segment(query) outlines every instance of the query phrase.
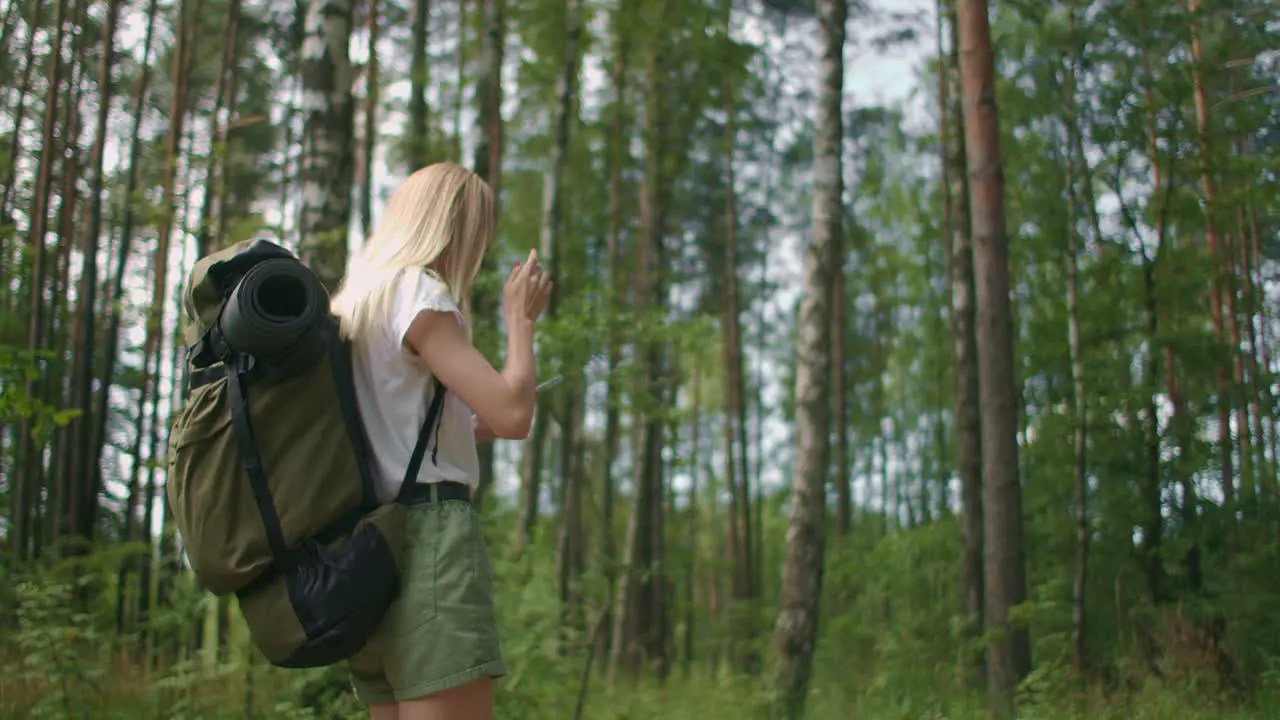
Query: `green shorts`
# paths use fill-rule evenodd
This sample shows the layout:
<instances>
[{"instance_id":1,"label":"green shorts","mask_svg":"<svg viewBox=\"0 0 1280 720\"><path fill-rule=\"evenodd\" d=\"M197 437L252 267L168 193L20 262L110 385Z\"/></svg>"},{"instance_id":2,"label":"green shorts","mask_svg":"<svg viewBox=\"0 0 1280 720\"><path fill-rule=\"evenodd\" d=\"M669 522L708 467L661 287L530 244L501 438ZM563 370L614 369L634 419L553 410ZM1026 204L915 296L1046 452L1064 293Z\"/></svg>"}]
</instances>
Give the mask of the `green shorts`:
<instances>
[{"instance_id":1,"label":"green shorts","mask_svg":"<svg viewBox=\"0 0 1280 720\"><path fill-rule=\"evenodd\" d=\"M448 690L485 677L500 677L507 672L501 653L496 622L491 562L476 513L471 504L457 499L408 506L407 515L401 589L369 644L347 662L356 695L363 704L381 704L415 699Z\"/></svg>"}]
</instances>

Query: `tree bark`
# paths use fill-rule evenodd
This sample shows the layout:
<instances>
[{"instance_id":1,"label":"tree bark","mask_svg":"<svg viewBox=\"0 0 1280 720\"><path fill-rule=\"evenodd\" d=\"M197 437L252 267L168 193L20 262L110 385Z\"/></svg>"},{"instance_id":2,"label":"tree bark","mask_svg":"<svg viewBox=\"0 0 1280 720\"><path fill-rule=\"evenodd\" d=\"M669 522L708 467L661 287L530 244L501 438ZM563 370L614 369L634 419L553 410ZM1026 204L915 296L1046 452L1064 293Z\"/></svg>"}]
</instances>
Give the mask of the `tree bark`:
<instances>
[{"instance_id":1,"label":"tree bark","mask_svg":"<svg viewBox=\"0 0 1280 720\"><path fill-rule=\"evenodd\" d=\"M70 62L60 131L61 147L57 153L59 160L55 176L59 179L57 221L54 231L57 240L54 258L55 278L49 292L53 300L46 322L45 337L50 338L54 357L53 364L43 379L44 388L40 394L57 407L73 407L69 393L73 392L72 384L62 380L67 374L65 366L70 347L77 347L84 335L77 312L69 334L64 321L70 302L70 272L73 247L76 243L77 209L80 200L77 181L81 178L80 138L83 121L79 102L85 91L85 33L73 33L70 51ZM41 554L42 540L55 547L68 529L65 521L69 515L69 488L81 489L72 479L69 465L73 451L75 427L65 426L57 429L50 445L51 459L40 531L35 537L37 556ZM88 5L87 0L77 0L71 22L72 27L83 27ZM89 530L72 527L71 532L87 538ZM74 358L70 374L74 376Z\"/></svg>"},{"instance_id":2,"label":"tree bark","mask_svg":"<svg viewBox=\"0 0 1280 720\"><path fill-rule=\"evenodd\" d=\"M412 8L413 12L411 28L409 118L408 128L409 164L409 172L413 172L427 165L430 145L426 95L429 73L427 52L429 19L430 15L430 0L413 0Z\"/></svg>"},{"instance_id":3,"label":"tree bark","mask_svg":"<svg viewBox=\"0 0 1280 720\"><path fill-rule=\"evenodd\" d=\"M354 102L352 92L352 73L348 50L351 31L352 0L307 0L301 57L303 88L301 108L304 118L300 175L301 195L297 244L302 258L316 274L331 293L335 291L345 272L354 170Z\"/></svg>"},{"instance_id":4,"label":"tree bark","mask_svg":"<svg viewBox=\"0 0 1280 720\"><path fill-rule=\"evenodd\" d=\"M750 612L755 591L753 585L755 565L752 528L750 479L747 458L745 399L738 279L738 257L736 227L736 194L734 176L735 133L733 87L726 68L722 81L723 104L726 114L725 137L725 206L723 218L724 256L716 263L721 271L722 341L724 367L727 371L723 387L725 478L729 489L730 505L726 526L730 559L734 569L734 599L732 636L735 640L732 654L736 669L750 674L755 671L759 659L753 648ZM729 42L729 14L726 6L724 37Z\"/></svg>"},{"instance_id":5,"label":"tree bark","mask_svg":"<svg viewBox=\"0 0 1280 720\"><path fill-rule=\"evenodd\" d=\"M959 43L956 0L947 0L951 44L941 82L946 86L944 109L946 128L941 135L948 141L945 161L951 233L949 238L951 295L950 300L955 386L956 460L961 484L963 551L961 573L961 605L966 621L966 637L972 641L982 633L984 600L982 477L982 434L979 410L979 382L975 327L973 252L963 108L951 79L959 79ZM974 660L980 675L985 674L985 661L979 657Z\"/></svg>"},{"instance_id":6,"label":"tree bark","mask_svg":"<svg viewBox=\"0 0 1280 720\"><path fill-rule=\"evenodd\" d=\"M360 193L359 210L363 240L367 242L373 231L372 209L374 192L373 180L376 163L376 139L379 133L377 126L380 89L379 55L378 51L379 29L379 11L378 0L369 0L366 29L369 37L369 55L365 69L366 90L363 123L362 154L361 176L359 180Z\"/></svg>"},{"instance_id":7,"label":"tree bark","mask_svg":"<svg viewBox=\"0 0 1280 720\"><path fill-rule=\"evenodd\" d=\"M635 496L628 524L626 570L620 580L611 673L621 668L633 682L637 679L646 663L660 680L668 673L666 597L667 581L662 538L664 516L662 458L664 421L652 410L638 410L636 424ZM661 308L665 294L663 272L667 167L667 126L669 107L663 94L670 91L667 80L666 38L659 35L651 38L646 60L645 96L648 100L642 127L645 151L644 176L641 192L641 241L637 246L637 313ZM640 344L641 373L635 395L660 408L666 396L667 373L663 369L664 346L660 340L650 337ZM664 0L661 7L658 28L670 17L673 0Z\"/></svg>"},{"instance_id":8,"label":"tree bark","mask_svg":"<svg viewBox=\"0 0 1280 720\"><path fill-rule=\"evenodd\" d=\"M1231 398L1227 365L1222 355L1228 341L1224 317L1224 297L1227 291L1225 272L1226 257L1219 234L1215 206L1216 194L1212 174L1212 150L1209 139L1208 104L1202 70L1204 59L1198 23L1194 20L1200 9L1200 0L1188 0L1188 11L1193 16L1190 24L1193 59L1192 67L1193 91L1197 125L1197 141L1200 151L1202 188L1205 213L1205 231L1207 248L1214 271L1210 291L1210 302L1215 338L1219 349L1214 353L1217 383L1218 437L1222 488L1224 495L1224 505L1234 513L1236 503L1233 472L1231 432Z\"/></svg>"},{"instance_id":9,"label":"tree bark","mask_svg":"<svg viewBox=\"0 0 1280 720\"><path fill-rule=\"evenodd\" d=\"M576 118L576 84L579 68L582 9L581 0L565 0L565 11L568 24L561 68L557 83L557 98L553 122L553 142L544 183L543 213L540 236L543 256L547 258L549 271L558 281L548 304L548 317L555 317L564 298L576 292L572 269L567 273L565 259L573 254L564 237L564 181L571 130ZM583 384L580 358L574 357L568 361L568 380L559 397L546 398L538 403L536 422L547 423L551 404L559 401L559 418L561 430L562 485L561 522L557 553L560 596L567 622L571 617L573 586L581 572L580 553L581 491L576 482L580 462L577 451L580 389Z\"/></svg>"},{"instance_id":10,"label":"tree bark","mask_svg":"<svg viewBox=\"0 0 1280 720\"><path fill-rule=\"evenodd\" d=\"M481 41L481 74L477 82L477 96L479 100L478 137L473 163L474 171L484 179L492 190L497 214L501 198L500 191L503 124L501 114L502 88L502 70L505 35L503 13L505 0L482 0L484 17ZM484 443L478 448L479 476L474 501L478 506L485 494L492 487L494 474L494 449L492 443ZM495 316L498 310L498 296L486 290L473 291L474 316L487 321ZM484 340L482 335L479 349L491 358L496 358L498 347L496 342ZM481 273L492 267L492 260L486 260Z\"/></svg>"},{"instance_id":11,"label":"tree bark","mask_svg":"<svg viewBox=\"0 0 1280 720\"><path fill-rule=\"evenodd\" d=\"M845 396L845 313L844 254L842 246L836 253L832 298L832 391L834 438L834 481L837 499L836 534L840 537L846 536L851 529L852 515L852 496L849 473L848 442L848 403Z\"/></svg>"},{"instance_id":12,"label":"tree bark","mask_svg":"<svg viewBox=\"0 0 1280 720\"><path fill-rule=\"evenodd\" d=\"M608 207L609 225L606 248L608 282L606 292L606 304L609 310L606 328L607 361L608 365L605 416L601 533L601 546L604 563L604 574L609 587L614 587L617 579L616 566L617 562L616 543L614 536L616 483L614 472L614 462L619 452L621 407L623 391L618 369L621 362L620 314L623 308L623 286L621 265L623 170L630 156L627 146L630 136L625 121L625 110L627 99L627 69L630 56L630 36L625 23L629 1L620 0L611 20L614 49L611 72L614 95L610 130ZM598 651L602 658L609 658L613 640L613 611L611 607L606 609L605 629L600 636L601 646Z\"/></svg>"},{"instance_id":13,"label":"tree bark","mask_svg":"<svg viewBox=\"0 0 1280 720\"><path fill-rule=\"evenodd\" d=\"M1073 447L1075 483L1076 567L1073 581L1072 624L1071 640L1074 666L1078 673L1086 669L1086 597L1088 570L1089 530L1087 458L1087 410L1079 312L1079 246L1076 225L1075 163L1073 150L1069 147L1065 157L1066 175L1066 270L1068 325L1068 351L1071 371L1074 424L1072 443ZM1067 127L1074 128L1075 80L1072 68L1066 101ZM1075 145L1069 141L1075 130L1068 129L1069 146Z\"/></svg>"},{"instance_id":14,"label":"tree bark","mask_svg":"<svg viewBox=\"0 0 1280 720\"><path fill-rule=\"evenodd\" d=\"M1252 199L1247 204L1246 213L1249 223L1249 243L1247 251L1249 257L1247 292L1250 299L1250 342L1254 355L1253 365L1255 385L1253 399L1256 444L1258 448L1258 463L1259 479L1266 478L1267 482L1261 489L1265 496L1273 503L1280 499L1280 476L1277 472L1277 460L1274 430L1268 430L1267 426L1274 428L1275 420L1272 414L1262 412L1260 403L1265 401L1267 407L1271 407L1273 402L1270 384L1264 380L1271 375L1271 365L1269 343L1270 314L1265 299L1258 220Z\"/></svg>"},{"instance_id":15,"label":"tree bark","mask_svg":"<svg viewBox=\"0 0 1280 720\"><path fill-rule=\"evenodd\" d=\"M466 58L464 50L466 46L467 32L467 8L468 0L458 0L457 5L456 45L455 60L455 77L453 111L452 156L461 163L462 153L462 141L461 137L463 98L465 79Z\"/></svg>"},{"instance_id":16,"label":"tree bark","mask_svg":"<svg viewBox=\"0 0 1280 720\"><path fill-rule=\"evenodd\" d=\"M844 65L843 58L848 7L845 0L820 0L817 5L820 53L820 74L817 117L814 134L813 236L805 255L804 288L799 311L796 371L796 451L779 616L772 641L778 662L774 679L778 711L786 718L799 718L803 712L818 634L819 602L823 587L825 491L830 452L831 304L835 261L844 219L842 162Z\"/></svg>"},{"instance_id":17,"label":"tree bark","mask_svg":"<svg viewBox=\"0 0 1280 720\"><path fill-rule=\"evenodd\" d=\"M1011 713L1017 684L1029 673L1031 662L1028 630L1009 620L1010 610L1026 599L1016 397L1008 254L993 56L986 0L957 0L957 21L972 229L976 304L975 324L979 373L984 527L985 618L988 628L1003 631L987 645L988 687L996 714Z\"/></svg>"},{"instance_id":18,"label":"tree bark","mask_svg":"<svg viewBox=\"0 0 1280 720\"><path fill-rule=\"evenodd\" d=\"M158 235L153 263L153 296L157 301L152 303L148 313L143 352L144 357L158 357L164 325L165 305L163 301L167 284L168 258L176 211L175 184L189 91L189 77L199 34L198 24L204 0L195 0L188 13L187 0L183 0L179 13L179 47L173 54L171 77L179 78L173 97L165 153L166 160L162 178L162 202L157 231ZM153 395L152 386L159 373L159 365L147 366L145 361L139 391L139 409Z\"/></svg>"},{"instance_id":19,"label":"tree bark","mask_svg":"<svg viewBox=\"0 0 1280 720\"><path fill-rule=\"evenodd\" d=\"M236 92L231 82L232 70L238 60L236 40L241 6L240 0L228 0L223 27L225 40L216 82L214 104L210 117L210 151L206 166L200 215L196 228L196 257L202 257L212 250L211 239L220 246L226 239L212 232L213 210L215 204L226 203L220 192L224 185L218 179L220 168L225 166L226 144L232 121L231 112L226 113L226 119L222 120L223 110L231 104L228 98Z\"/></svg>"},{"instance_id":20,"label":"tree bark","mask_svg":"<svg viewBox=\"0 0 1280 720\"><path fill-rule=\"evenodd\" d=\"M9 164L3 179L4 190L0 198L0 221L9 222L17 176L17 164L22 148L23 127L26 113L26 104L30 93L31 71L35 64L36 32L41 26L42 12L45 2L32 2L30 6L30 14L25 21L27 28L27 39L23 67L18 85L18 100L13 112L13 129L8 160Z\"/></svg>"},{"instance_id":21,"label":"tree bark","mask_svg":"<svg viewBox=\"0 0 1280 720\"><path fill-rule=\"evenodd\" d=\"M55 135L58 101L61 94L62 65L61 61L67 0L57 0L52 45L48 58L47 78L50 90L46 102L33 200L29 217L28 243L32 252L26 346L32 362L40 366L34 354L45 345L45 281L47 258L46 240L53 164L59 147ZM42 444L32 435L33 425L28 417L19 422L19 440L22 450L13 502L14 523L10 532L13 542L13 559L21 563L26 557L33 536L31 526L44 480ZM29 379L25 383L24 396L35 397L36 383Z\"/></svg>"},{"instance_id":22,"label":"tree bark","mask_svg":"<svg viewBox=\"0 0 1280 720\"><path fill-rule=\"evenodd\" d=\"M79 340L73 359L71 406L81 410L82 414L72 427L74 431L68 483L88 487L97 486L94 480L96 469L87 461L97 457L94 446L96 418L91 407L96 335L96 295L98 288L98 255L101 227L104 186L104 160L108 129L107 123L114 92L112 81L115 48L114 41L121 0L109 0L104 27L98 74L99 99L95 122L95 138L90 159L90 200L88 224L83 240L79 289L77 293Z\"/></svg>"},{"instance_id":23,"label":"tree bark","mask_svg":"<svg viewBox=\"0 0 1280 720\"><path fill-rule=\"evenodd\" d=\"M92 415L93 431L90 456L86 471L91 474L94 487L101 487L104 481L102 470L102 456L107 440L110 391L114 381L120 335L124 281L132 246L135 206L132 200L137 189L142 143L141 128L151 75L151 51L157 12L158 0L149 0L146 14L147 22L144 33L142 65L132 110L133 122L128 151L128 164L124 192L124 212L121 221L120 243L115 258L116 264L111 285L108 326L105 334L104 365Z\"/></svg>"}]
</instances>

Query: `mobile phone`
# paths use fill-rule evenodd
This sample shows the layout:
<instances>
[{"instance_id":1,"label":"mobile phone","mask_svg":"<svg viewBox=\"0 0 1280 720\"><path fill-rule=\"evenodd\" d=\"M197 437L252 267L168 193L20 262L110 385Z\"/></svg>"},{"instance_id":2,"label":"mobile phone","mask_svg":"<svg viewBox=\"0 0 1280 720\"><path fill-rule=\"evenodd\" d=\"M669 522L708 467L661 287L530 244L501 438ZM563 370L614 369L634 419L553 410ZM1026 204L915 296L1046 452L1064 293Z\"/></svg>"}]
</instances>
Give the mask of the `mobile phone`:
<instances>
[{"instance_id":1,"label":"mobile phone","mask_svg":"<svg viewBox=\"0 0 1280 720\"><path fill-rule=\"evenodd\" d=\"M536 392L540 393L560 383L564 379L562 375L557 375L536 386Z\"/></svg>"}]
</instances>

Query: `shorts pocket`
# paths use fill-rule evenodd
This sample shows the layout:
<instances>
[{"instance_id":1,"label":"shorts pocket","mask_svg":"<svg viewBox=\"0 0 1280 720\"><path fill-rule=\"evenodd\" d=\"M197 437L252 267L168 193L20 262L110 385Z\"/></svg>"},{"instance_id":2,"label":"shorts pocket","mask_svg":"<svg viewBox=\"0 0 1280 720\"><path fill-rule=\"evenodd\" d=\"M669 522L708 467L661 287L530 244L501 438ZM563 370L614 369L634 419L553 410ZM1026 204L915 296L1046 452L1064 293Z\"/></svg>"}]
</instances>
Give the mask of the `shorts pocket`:
<instances>
[{"instance_id":1,"label":"shorts pocket","mask_svg":"<svg viewBox=\"0 0 1280 720\"><path fill-rule=\"evenodd\" d=\"M400 594L391 610L391 633L404 633L414 630L435 619L438 615L439 593L439 563L442 539L438 514L434 506L426 503L408 508L404 550L402 555Z\"/></svg>"}]
</instances>

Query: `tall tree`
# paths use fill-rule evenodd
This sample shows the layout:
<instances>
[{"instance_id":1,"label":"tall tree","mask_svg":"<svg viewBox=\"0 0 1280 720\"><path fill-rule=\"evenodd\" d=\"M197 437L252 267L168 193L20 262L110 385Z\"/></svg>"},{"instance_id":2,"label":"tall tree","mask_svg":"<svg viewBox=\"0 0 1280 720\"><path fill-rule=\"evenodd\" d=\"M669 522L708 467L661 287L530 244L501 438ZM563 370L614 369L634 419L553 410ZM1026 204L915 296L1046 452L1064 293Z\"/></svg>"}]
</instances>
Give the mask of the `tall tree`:
<instances>
[{"instance_id":1,"label":"tall tree","mask_svg":"<svg viewBox=\"0 0 1280 720\"><path fill-rule=\"evenodd\" d=\"M979 372L984 536L985 618L988 629L1000 631L987 644L988 686L996 712L1010 712L1016 686L1030 670L1030 645L1026 628L1010 621L1010 609L1026 600L1022 507L1017 437L1018 413L1015 402L1018 396L1013 359L1013 326L1010 293L1008 245L1004 204L1003 171L999 145L999 121L995 95L994 62L986 0L957 0L957 22L974 263L976 344Z\"/></svg>"},{"instance_id":2,"label":"tall tree","mask_svg":"<svg viewBox=\"0 0 1280 720\"><path fill-rule=\"evenodd\" d=\"M481 66L476 91L478 100L477 143L474 151L473 170L489 184L495 197L495 214L501 206L501 166L503 139L502 102L502 69L505 43L504 0L481 0L483 7L483 29L481 33ZM492 486L494 477L494 449L492 443L483 443L479 449L479 476L474 501L479 503ZM473 291L474 316L482 322L489 322L498 310L498 288L490 289L477 282L478 287ZM478 346L491 359L496 357L499 347L495 336L481 334L477 339ZM486 261L481 273L486 276L492 276L492 261Z\"/></svg>"},{"instance_id":3,"label":"tall tree","mask_svg":"<svg viewBox=\"0 0 1280 720\"><path fill-rule=\"evenodd\" d=\"M1219 349L1214 354L1215 362L1221 482L1226 506L1235 509L1236 496L1233 487L1233 455L1231 437L1231 392L1225 353L1229 348L1224 319L1231 304L1228 274L1228 253L1223 249L1224 241L1219 230L1213 149L1211 139L1209 109L1204 72L1205 56L1201 34L1202 12L1200 0L1188 0L1188 12L1191 16L1190 29L1191 35L1193 92L1196 121L1196 139L1200 152L1201 184L1205 222L1205 235L1210 262L1213 269L1210 285L1210 301L1215 341ZM1241 432L1247 432L1247 428L1241 427Z\"/></svg>"},{"instance_id":4,"label":"tall tree","mask_svg":"<svg viewBox=\"0 0 1280 720\"><path fill-rule=\"evenodd\" d=\"M1088 400L1086 392L1080 316L1080 287L1079 238L1077 230L1077 213L1078 199L1076 184L1079 174L1082 188L1090 185L1088 167L1077 167L1077 149L1082 146L1077 115L1077 58L1074 53L1066 62L1066 84L1063 90L1064 128L1067 147L1064 153L1066 199L1065 218L1065 249L1068 351L1070 367L1074 429L1072 439L1075 485L1076 556L1072 603L1072 645L1073 663L1077 671L1082 672L1086 664L1086 600L1090 536L1089 520L1088 453ZM1076 7L1069 7L1069 29L1075 33ZM1083 43L1079 43L1079 54L1083 56ZM1102 240L1095 235L1095 242Z\"/></svg>"},{"instance_id":5,"label":"tall tree","mask_svg":"<svg viewBox=\"0 0 1280 720\"><path fill-rule=\"evenodd\" d=\"M668 393L664 362L665 348L659 337L642 337L637 347L640 366L635 397L644 399L637 410L634 455L634 496L627 527L625 571L619 580L611 671L621 667L634 681L646 660L661 679L669 671L666 638L669 620L666 611L667 581L663 532L665 513L662 458L665 421L660 412ZM679 156L668 142L672 107L666 95L671 92L671 41L660 32L649 34L645 66L645 109L641 130L644 146L643 177L640 206L640 237L636 247L636 312L657 311L664 306L666 287L664 280L665 236L670 159ZM659 28L671 17L675 0L658 0Z\"/></svg>"},{"instance_id":6,"label":"tall tree","mask_svg":"<svg viewBox=\"0 0 1280 720\"><path fill-rule=\"evenodd\" d=\"M629 165L630 128L627 122L627 85L632 33L627 22L627 13L634 3L630 0L620 0L610 19L613 50L610 72L613 95L609 130L608 161L608 226L606 244L607 283L606 288L606 358L608 371L606 392L601 505L601 549L606 580L612 588L616 579L615 500L615 462L619 453L623 384L618 370L622 360L622 324L619 314L623 307L624 285L622 279L624 214L629 211L623 206L624 181L623 172ZM612 647L613 609L607 607L599 649L602 655Z\"/></svg>"},{"instance_id":7,"label":"tall tree","mask_svg":"<svg viewBox=\"0 0 1280 720\"><path fill-rule=\"evenodd\" d=\"M567 25L561 66L556 85L556 103L553 119L553 142L544 183L542 226L540 234L542 251L549 260L549 269L553 277L561 278L549 301L547 317L555 317L566 297L576 297L580 283L573 277L579 265L565 261L579 256L568 240L564 220L566 199L564 178L568 159L571 132L577 120L577 79L580 71L581 41L584 8L581 0L564 0ZM561 430L561 519L557 548L559 593L567 623L574 615L575 583L583 568L582 541L582 489L579 484L581 461L578 443L582 413L580 406L583 390L583 374L580 369L587 359L575 351L565 364L570 368L567 386L558 400L557 413ZM537 403L544 424L551 399Z\"/></svg>"},{"instance_id":8,"label":"tall tree","mask_svg":"<svg viewBox=\"0 0 1280 720\"><path fill-rule=\"evenodd\" d=\"M1074 429L1072 440L1075 485L1076 565L1073 583L1072 612L1072 649L1074 666L1079 672L1085 668L1086 592L1087 588L1089 536L1087 448L1088 435L1087 398L1085 391L1084 364L1081 345L1079 243L1076 227L1076 212L1077 196L1075 190L1074 153L1069 149L1064 153L1066 194L1065 260L1067 289L1068 334L1068 349L1072 387L1072 405ZM1068 105L1075 99L1069 95L1067 99Z\"/></svg>"},{"instance_id":9,"label":"tall tree","mask_svg":"<svg viewBox=\"0 0 1280 720\"><path fill-rule=\"evenodd\" d=\"M412 12L410 62L410 84L408 134L409 159L410 173L428 164L430 143L426 93L429 79L428 52L428 28L430 16L430 0L412 0Z\"/></svg>"},{"instance_id":10,"label":"tall tree","mask_svg":"<svg viewBox=\"0 0 1280 720\"><path fill-rule=\"evenodd\" d=\"M371 236L373 229L374 168L376 163L378 108L380 96L380 78L378 45L381 16L378 0L368 0L366 27L369 45L369 55L365 67L365 89L362 146L359 185L359 214L363 239Z\"/></svg>"},{"instance_id":11,"label":"tall tree","mask_svg":"<svg viewBox=\"0 0 1280 720\"><path fill-rule=\"evenodd\" d=\"M979 409L979 382L975 327L973 256L963 110L956 84L959 76L959 50L955 0L944 0L950 29L950 50L940 61L941 109L945 124L940 136L945 140L944 192L947 203L946 224L949 228L951 326L955 380L954 404L956 461L961 485L963 552L961 574L961 599L968 637L975 638L981 633L984 602L983 583L982 442Z\"/></svg>"},{"instance_id":12,"label":"tall tree","mask_svg":"<svg viewBox=\"0 0 1280 720\"><path fill-rule=\"evenodd\" d=\"M115 59L115 36L121 0L110 0L104 27L98 73L98 108L95 123L95 138L90 161L90 202L88 226L82 238L81 275L77 298L77 320L78 338L73 359L71 404L83 414L73 427L75 431L67 483L93 488L96 464L92 464L95 420L91 406L96 333L95 325L96 295L98 288L98 255L102 221L102 208L105 189L104 161L108 138L108 114L113 96L112 72Z\"/></svg>"},{"instance_id":13,"label":"tall tree","mask_svg":"<svg viewBox=\"0 0 1280 720\"><path fill-rule=\"evenodd\" d=\"M797 404L795 423L796 450L780 610L773 641L777 662L774 684L778 709L787 718L798 718L802 713L812 671L813 656L818 636L819 602L822 592L824 553L825 490L829 461L831 354L831 304L836 251L840 246L844 218L842 145L843 121L844 50L848 9L845 0L819 0L817 4L820 53L820 79L814 137L813 233L804 257L804 286L799 308L795 390Z\"/></svg>"},{"instance_id":14,"label":"tall tree","mask_svg":"<svg viewBox=\"0 0 1280 720\"><path fill-rule=\"evenodd\" d=\"M355 166L354 119L355 105L352 92L352 72L349 56L353 0L307 0L301 51L303 133L300 178L300 203L297 244L302 257L331 292L335 291L345 271Z\"/></svg>"}]
</instances>

